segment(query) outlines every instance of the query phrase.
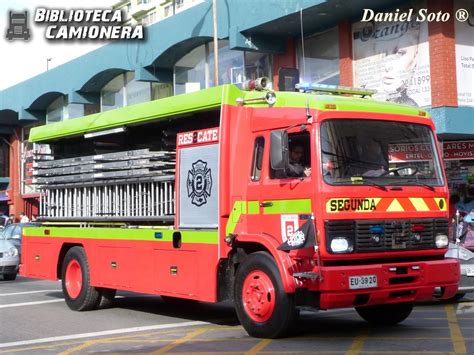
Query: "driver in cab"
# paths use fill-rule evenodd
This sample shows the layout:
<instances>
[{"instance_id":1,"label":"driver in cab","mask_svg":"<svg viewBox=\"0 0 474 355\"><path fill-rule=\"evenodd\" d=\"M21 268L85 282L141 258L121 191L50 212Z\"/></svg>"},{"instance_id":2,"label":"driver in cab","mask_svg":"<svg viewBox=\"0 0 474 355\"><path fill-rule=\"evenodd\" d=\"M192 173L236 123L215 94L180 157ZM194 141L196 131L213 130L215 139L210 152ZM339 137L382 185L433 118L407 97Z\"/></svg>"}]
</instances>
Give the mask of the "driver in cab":
<instances>
[{"instance_id":1,"label":"driver in cab","mask_svg":"<svg viewBox=\"0 0 474 355\"><path fill-rule=\"evenodd\" d=\"M361 151L359 151L360 156L361 160L365 162L364 167L365 171L362 172L361 177L379 177L388 174L388 165L386 160L380 143L373 140L374 139L368 139L361 147Z\"/></svg>"}]
</instances>

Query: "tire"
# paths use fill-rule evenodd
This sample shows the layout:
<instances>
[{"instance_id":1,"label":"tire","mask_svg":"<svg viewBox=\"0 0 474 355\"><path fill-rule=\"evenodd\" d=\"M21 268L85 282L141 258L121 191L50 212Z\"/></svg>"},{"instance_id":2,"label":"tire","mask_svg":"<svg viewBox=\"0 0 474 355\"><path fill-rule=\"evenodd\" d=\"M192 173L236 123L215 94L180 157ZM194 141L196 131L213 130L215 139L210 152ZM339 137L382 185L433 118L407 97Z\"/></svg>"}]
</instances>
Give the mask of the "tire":
<instances>
[{"instance_id":1,"label":"tire","mask_svg":"<svg viewBox=\"0 0 474 355\"><path fill-rule=\"evenodd\" d=\"M115 289L103 288L98 289L98 290L101 296L101 299L97 308L98 309L110 308L114 306L115 300L116 291Z\"/></svg>"},{"instance_id":2,"label":"tire","mask_svg":"<svg viewBox=\"0 0 474 355\"><path fill-rule=\"evenodd\" d=\"M17 275L16 273L12 274L4 274L3 277L5 281L12 281L16 279Z\"/></svg>"},{"instance_id":3,"label":"tire","mask_svg":"<svg viewBox=\"0 0 474 355\"><path fill-rule=\"evenodd\" d=\"M452 301L456 302L461 300L466 294L467 293L459 293L457 294L449 300Z\"/></svg>"},{"instance_id":4,"label":"tire","mask_svg":"<svg viewBox=\"0 0 474 355\"><path fill-rule=\"evenodd\" d=\"M237 270L234 287L234 293L235 307L238 318L244 328L250 336L261 338L277 338L285 336L288 333L298 317L298 313L295 307L294 295L285 293L283 287L280 274L273 258L267 252L257 252L248 256L239 266Z\"/></svg>"},{"instance_id":5,"label":"tire","mask_svg":"<svg viewBox=\"0 0 474 355\"><path fill-rule=\"evenodd\" d=\"M357 307L355 308L358 314L365 320L371 324L375 325L392 326L397 324L403 321L411 314L413 307L413 303L410 302L406 303L401 303L380 305L364 307Z\"/></svg>"},{"instance_id":6,"label":"tire","mask_svg":"<svg viewBox=\"0 0 474 355\"><path fill-rule=\"evenodd\" d=\"M83 248L75 246L71 248L67 253L63 261L61 274L62 280L62 289L67 304L70 309L77 311L86 311L94 309L99 306L101 299L101 294L98 289L90 285L90 272L86 254Z\"/></svg>"}]
</instances>

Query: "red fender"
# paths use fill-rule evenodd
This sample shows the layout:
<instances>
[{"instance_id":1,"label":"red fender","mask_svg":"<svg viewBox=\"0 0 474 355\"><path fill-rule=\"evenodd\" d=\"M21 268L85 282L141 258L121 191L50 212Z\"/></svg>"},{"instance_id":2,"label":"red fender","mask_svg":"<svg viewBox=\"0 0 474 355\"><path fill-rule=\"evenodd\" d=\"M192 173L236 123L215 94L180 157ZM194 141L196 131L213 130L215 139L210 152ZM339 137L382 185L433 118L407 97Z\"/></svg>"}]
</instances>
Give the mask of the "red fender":
<instances>
[{"instance_id":1,"label":"red fender","mask_svg":"<svg viewBox=\"0 0 474 355\"><path fill-rule=\"evenodd\" d=\"M273 238L269 235L260 235L238 234L236 238L236 242L240 242L244 243L246 242L260 244L266 248L271 254L275 260L277 266L279 271L284 289L286 293L294 293L296 289L296 285L295 280L292 275L292 262L290 257L288 253L281 251L277 250L277 248L280 244Z\"/></svg>"}]
</instances>

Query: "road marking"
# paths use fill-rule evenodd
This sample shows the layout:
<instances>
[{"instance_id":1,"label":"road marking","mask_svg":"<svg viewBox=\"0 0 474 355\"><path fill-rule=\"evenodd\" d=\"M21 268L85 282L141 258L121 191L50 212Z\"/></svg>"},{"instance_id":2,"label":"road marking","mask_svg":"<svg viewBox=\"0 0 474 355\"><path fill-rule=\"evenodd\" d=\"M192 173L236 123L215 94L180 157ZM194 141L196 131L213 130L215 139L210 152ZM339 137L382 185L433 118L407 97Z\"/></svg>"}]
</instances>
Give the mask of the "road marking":
<instances>
[{"instance_id":1,"label":"road marking","mask_svg":"<svg viewBox=\"0 0 474 355\"><path fill-rule=\"evenodd\" d=\"M349 355L357 355L361 352L364 345L364 343L368 336L369 330L366 328L361 330L357 336L355 337L351 347L347 352L346 354Z\"/></svg>"},{"instance_id":2,"label":"road marking","mask_svg":"<svg viewBox=\"0 0 474 355\"><path fill-rule=\"evenodd\" d=\"M4 294L0 294L0 297L5 296L23 295L30 294L38 293L53 292L58 292L62 290L58 289L52 289L50 290L40 290L24 292L8 293Z\"/></svg>"},{"instance_id":3,"label":"road marking","mask_svg":"<svg viewBox=\"0 0 474 355\"><path fill-rule=\"evenodd\" d=\"M36 301L32 302L16 303L14 304L0 305L0 308L8 308L25 306L34 305L51 303L64 302L64 299L53 299L55 300Z\"/></svg>"},{"instance_id":4,"label":"road marking","mask_svg":"<svg viewBox=\"0 0 474 355\"><path fill-rule=\"evenodd\" d=\"M259 342L253 347L244 354L247 355L252 355L257 354L263 349L271 343L272 339L264 339Z\"/></svg>"},{"instance_id":5,"label":"road marking","mask_svg":"<svg viewBox=\"0 0 474 355\"><path fill-rule=\"evenodd\" d=\"M170 344L167 345L157 350L158 351L151 352L151 354L161 354L167 352L172 349L194 338L199 335L203 334L205 332L211 328L209 327L203 327L205 328L200 328L190 333L183 337L176 340Z\"/></svg>"},{"instance_id":6,"label":"road marking","mask_svg":"<svg viewBox=\"0 0 474 355\"><path fill-rule=\"evenodd\" d=\"M447 316L448 323L451 336L451 340L453 345L454 352L457 354L467 354L465 343L455 312L453 305L445 305L445 309Z\"/></svg>"},{"instance_id":7,"label":"road marking","mask_svg":"<svg viewBox=\"0 0 474 355\"><path fill-rule=\"evenodd\" d=\"M459 303L456 312L456 314L463 314L470 313L474 313L474 302L462 302L464 303Z\"/></svg>"},{"instance_id":8,"label":"road marking","mask_svg":"<svg viewBox=\"0 0 474 355\"><path fill-rule=\"evenodd\" d=\"M0 348L6 348L18 346L31 345L44 343L61 341L78 339L119 334L136 332L152 330L156 330L173 328L193 326L202 325L207 325L211 323L199 321L193 321L191 322L187 322L164 324L127 328L96 332L69 335L36 339L6 343L0 344Z\"/></svg>"}]
</instances>

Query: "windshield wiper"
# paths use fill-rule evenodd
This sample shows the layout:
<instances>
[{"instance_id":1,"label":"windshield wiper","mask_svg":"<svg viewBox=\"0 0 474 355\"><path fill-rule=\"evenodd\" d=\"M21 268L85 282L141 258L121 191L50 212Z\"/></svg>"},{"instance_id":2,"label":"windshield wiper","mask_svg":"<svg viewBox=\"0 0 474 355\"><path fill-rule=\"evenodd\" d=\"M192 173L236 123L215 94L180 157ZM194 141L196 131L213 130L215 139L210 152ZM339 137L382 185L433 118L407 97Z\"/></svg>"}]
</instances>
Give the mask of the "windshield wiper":
<instances>
[{"instance_id":1,"label":"windshield wiper","mask_svg":"<svg viewBox=\"0 0 474 355\"><path fill-rule=\"evenodd\" d=\"M368 179L367 177L363 177L361 178L363 182L367 182L368 184L369 185L377 187L381 189L382 190L387 191L387 187L384 185L378 183L371 179Z\"/></svg>"},{"instance_id":2,"label":"windshield wiper","mask_svg":"<svg viewBox=\"0 0 474 355\"><path fill-rule=\"evenodd\" d=\"M388 190L386 186L387 185L380 184L371 179L364 177L353 177L351 178L344 178L343 181L337 181L331 182L332 184L343 185L350 183L353 185L359 185L357 186L363 185L367 185L376 187L381 189L382 190L386 191Z\"/></svg>"},{"instance_id":3,"label":"windshield wiper","mask_svg":"<svg viewBox=\"0 0 474 355\"><path fill-rule=\"evenodd\" d=\"M418 186L422 186L425 187L431 191L435 191L435 188L431 185L424 183L418 180L417 180L410 179L405 182L410 183L414 183Z\"/></svg>"}]
</instances>

